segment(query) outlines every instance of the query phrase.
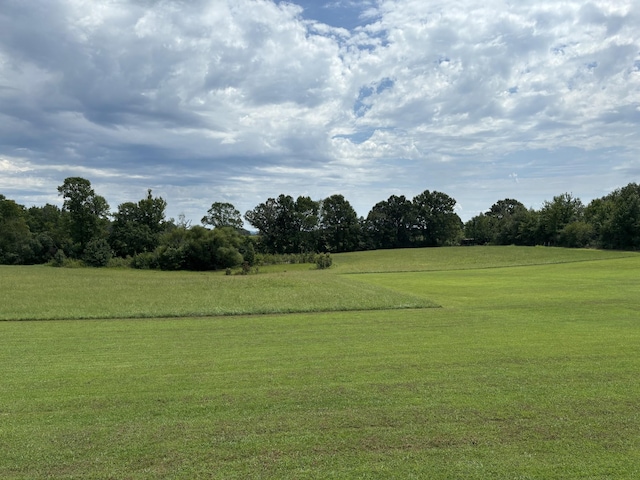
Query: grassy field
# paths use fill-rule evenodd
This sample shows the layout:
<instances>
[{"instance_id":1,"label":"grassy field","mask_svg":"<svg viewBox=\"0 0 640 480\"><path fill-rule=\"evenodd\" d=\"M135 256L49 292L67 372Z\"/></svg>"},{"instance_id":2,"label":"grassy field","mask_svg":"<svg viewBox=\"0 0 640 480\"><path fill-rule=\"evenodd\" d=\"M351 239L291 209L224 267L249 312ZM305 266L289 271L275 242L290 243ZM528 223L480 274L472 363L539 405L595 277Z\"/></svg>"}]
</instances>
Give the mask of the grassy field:
<instances>
[{"instance_id":1,"label":"grassy field","mask_svg":"<svg viewBox=\"0 0 640 480\"><path fill-rule=\"evenodd\" d=\"M56 478L135 479L170 478L427 478L612 479L640 477L640 274L640 254L539 248L481 247L388 251L335 255L334 268L323 272L299 267L251 276L20 267L0 267L0 335L0 479Z\"/></svg>"}]
</instances>

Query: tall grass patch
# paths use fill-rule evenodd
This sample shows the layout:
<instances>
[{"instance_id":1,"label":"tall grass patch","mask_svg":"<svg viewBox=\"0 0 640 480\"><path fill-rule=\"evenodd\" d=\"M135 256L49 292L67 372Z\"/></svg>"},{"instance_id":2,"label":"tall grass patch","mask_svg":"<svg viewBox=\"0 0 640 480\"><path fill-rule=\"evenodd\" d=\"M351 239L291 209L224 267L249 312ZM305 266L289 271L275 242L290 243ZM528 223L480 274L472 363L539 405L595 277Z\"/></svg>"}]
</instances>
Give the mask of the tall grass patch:
<instances>
[{"instance_id":1,"label":"tall grass patch","mask_svg":"<svg viewBox=\"0 0 640 480\"><path fill-rule=\"evenodd\" d=\"M286 271L244 276L226 276L218 272L172 272L112 269L58 269L44 266L14 267L0 266L0 320L122 318L200 316L384 309L432 307L436 305L425 298L371 285L363 286L346 278L334 275L328 270L318 271L307 265L304 269L296 268Z\"/></svg>"}]
</instances>

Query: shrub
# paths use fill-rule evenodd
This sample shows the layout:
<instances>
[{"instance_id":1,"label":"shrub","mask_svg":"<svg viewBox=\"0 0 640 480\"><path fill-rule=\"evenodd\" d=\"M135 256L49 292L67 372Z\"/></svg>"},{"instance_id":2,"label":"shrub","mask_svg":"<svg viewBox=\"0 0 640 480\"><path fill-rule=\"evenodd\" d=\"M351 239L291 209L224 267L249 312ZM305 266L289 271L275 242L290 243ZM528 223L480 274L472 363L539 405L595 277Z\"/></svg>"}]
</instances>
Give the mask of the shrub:
<instances>
[{"instance_id":1,"label":"shrub","mask_svg":"<svg viewBox=\"0 0 640 480\"><path fill-rule=\"evenodd\" d=\"M85 263L80 260L76 259L68 258L62 250L63 249L59 249L51 260L46 264L54 267L73 268L82 268L86 266Z\"/></svg>"},{"instance_id":2,"label":"shrub","mask_svg":"<svg viewBox=\"0 0 640 480\"><path fill-rule=\"evenodd\" d=\"M320 254L316 255L315 262L317 266L318 269L326 269L331 267L332 265L332 259L330 255L331 254L325 253L327 254Z\"/></svg>"},{"instance_id":3,"label":"shrub","mask_svg":"<svg viewBox=\"0 0 640 480\"><path fill-rule=\"evenodd\" d=\"M163 270L181 270L184 266L186 255L184 248L169 247L165 246L158 249L157 259L159 267Z\"/></svg>"},{"instance_id":4,"label":"shrub","mask_svg":"<svg viewBox=\"0 0 640 480\"><path fill-rule=\"evenodd\" d=\"M132 261L133 259L131 257L127 256L126 258L120 257L112 257L109 261L107 267L110 268L130 268L132 265Z\"/></svg>"},{"instance_id":5,"label":"shrub","mask_svg":"<svg viewBox=\"0 0 640 480\"><path fill-rule=\"evenodd\" d=\"M83 253L83 259L86 264L93 267L103 267L107 266L112 257L112 253L111 248L106 239L93 239L87 244Z\"/></svg>"},{"instance_id":6,"label":"shrub","mask_svg":"<svg viewBox=\"0 0 640 480\"><path fill-rule=\"evenodd\" d=\"M131 267L138 269L155 269L159 268L158 260L156 254L153 252L144 252L138 254L134 256L131 262Z\"/></svg>"},{"instance_id":7,"label":"shrub","mask_svg":"<svg viewBox=\"0 0 640 480\"><path fill-rule=\"evenodd\" d=\"M559 245L561 246L573 248L580 248L588 246L593 241L594 233L592 225L581 221L578 221L567 224L561 231L559 237Z\"/></svg>"},{"instance_id":8,"label":"shrub","mask_svg":"<svg viewBox=\"0 0 640 480\"><path fill-rule=\"evenodd\" d=\"M62 249L58 249L49 263L51 266L58 267L63 267L67 259L66 255Z\"/></svg>"},{"instance_id":9,"label":"shrub","mask_svg":"<svg viewBox=\"0 0 640 480\"><path fill-rule=\"evenodd\" d=\"M236 248L223 246L216 249L216 264L223 268L231 267L235 267L239 265L243 262L243 257Z\"/></svg>"}]
</instances>

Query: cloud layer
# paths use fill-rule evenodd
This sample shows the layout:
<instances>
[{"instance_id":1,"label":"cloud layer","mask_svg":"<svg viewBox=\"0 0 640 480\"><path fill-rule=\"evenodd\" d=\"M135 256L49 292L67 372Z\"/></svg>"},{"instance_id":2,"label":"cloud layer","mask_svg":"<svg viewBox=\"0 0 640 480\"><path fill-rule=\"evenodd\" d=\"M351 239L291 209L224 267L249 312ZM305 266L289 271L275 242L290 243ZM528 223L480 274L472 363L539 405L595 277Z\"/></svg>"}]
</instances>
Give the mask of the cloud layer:
<instances>
[{"instance_id":1,"label":"cloud layer","mask_svg":"<svg viewBox=\"0 0 640 480\"><path fill-rule=\"evenodd\" d=\"M197 222L213 201L232 201L242 212L279 193L321 198L342 192L363 216L377 202L395 193L410 197L426 189L443 191L458 200L463 220L491 206L494 201L511 196L533 207L567 190L587 201L633 181L640 181L640 10L634 1L507 2L495 0L450 2L411 0L396 1L287 3L262 0L95 0L7 0L0 14L0 192L26 205L60 202L55 189L68 176L85 176L115 209L120 202L142 199L149 187L168 201L170 215L183 214Z\"/></svg>"}]
</instances>

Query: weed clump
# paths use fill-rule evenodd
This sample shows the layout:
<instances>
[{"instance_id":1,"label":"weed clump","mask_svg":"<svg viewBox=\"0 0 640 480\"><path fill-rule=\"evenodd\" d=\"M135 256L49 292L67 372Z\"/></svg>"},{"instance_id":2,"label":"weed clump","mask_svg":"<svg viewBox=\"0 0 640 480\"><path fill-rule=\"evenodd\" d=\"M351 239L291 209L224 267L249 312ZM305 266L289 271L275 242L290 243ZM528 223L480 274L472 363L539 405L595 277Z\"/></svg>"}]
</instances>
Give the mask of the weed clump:
<instances>
[{"instance_id":1,"label":"weed clump","mask_svg":"<svg viewBox=\"0 0 640 480\"><path fill-rule=\"evenodd\" d=\"M332 259L330 255L331 254L325 253L327 254L318 254L316 257L315 262L318 269L327 269L331 267L332 265Z\"/></svg>"}]
</instances>

